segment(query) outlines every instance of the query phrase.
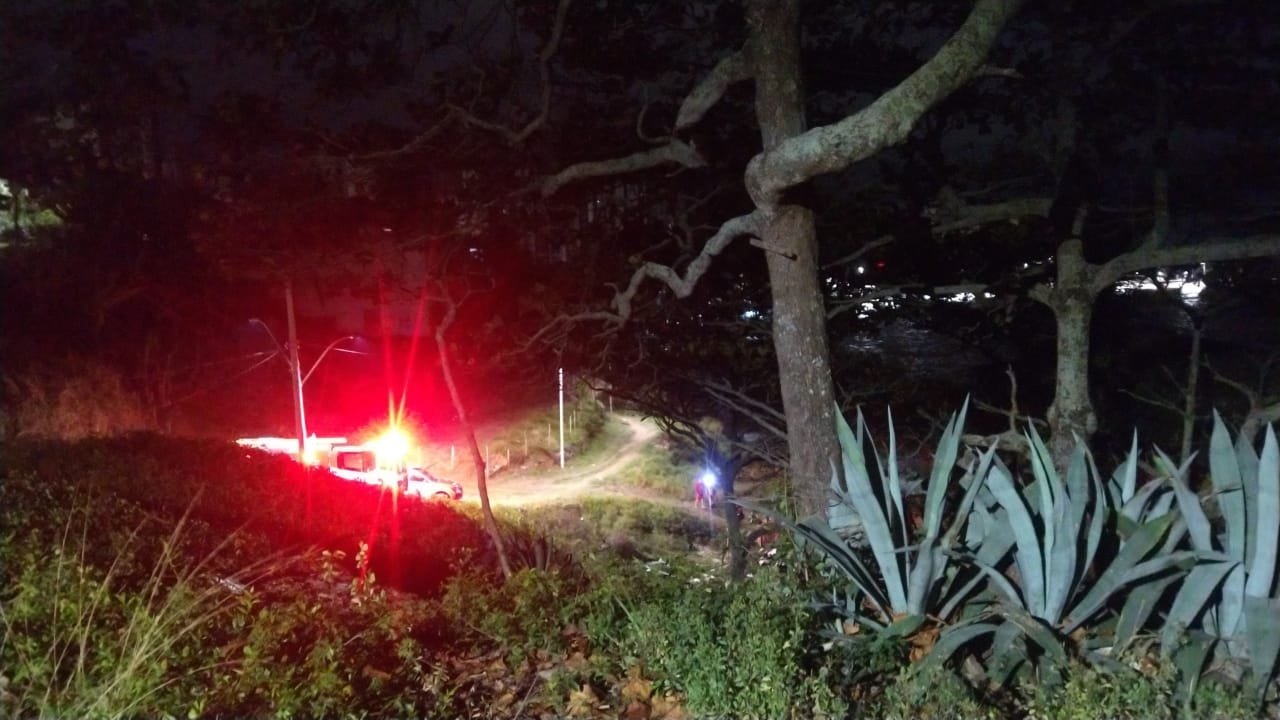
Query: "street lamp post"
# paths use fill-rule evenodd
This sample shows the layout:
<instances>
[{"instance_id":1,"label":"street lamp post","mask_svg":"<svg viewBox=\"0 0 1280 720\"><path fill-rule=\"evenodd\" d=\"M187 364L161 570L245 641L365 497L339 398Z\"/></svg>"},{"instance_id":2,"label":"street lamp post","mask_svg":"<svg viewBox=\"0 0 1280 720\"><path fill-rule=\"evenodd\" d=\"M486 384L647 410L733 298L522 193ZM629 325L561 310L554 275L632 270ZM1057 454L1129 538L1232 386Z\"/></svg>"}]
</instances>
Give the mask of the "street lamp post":
<instances>
[{"instance_id":1,"label":"street lamp post","mask_svg":"<svg viewBox=\"0 0 1280 720\"><path fill-rule=\"evenodd\" d=\"M306 443L307 431L303 387L318 367L322 360L341 343L358 339L356 335L348 335L331 342L319 355L305 374L302 372L291 282L286 280L285 291L288 331L288 346L282 346L264 322L256 318L251 319L249 323L261 326L266 332L289 365L294 409L295 429L297 435L299 460L305 462L306 458ZM366 354L353 350L346 350L356 354Z\"/></svg>"},{"instance_id":2,"label":"street lamp post","mask_svg":"<svg viewBox=\"0 0 1280 720\"><path fill-rule=\"evenodd\" d=\"M295 424L298 440L298 457L300 462L305 462L306 425L304 405L303 387L304 379L301 372L299 357L296 324L291 280L286 280L285 287L288 329L289 335L289 363L291 368L295 414Z\"/></svg>"}]
</instances>

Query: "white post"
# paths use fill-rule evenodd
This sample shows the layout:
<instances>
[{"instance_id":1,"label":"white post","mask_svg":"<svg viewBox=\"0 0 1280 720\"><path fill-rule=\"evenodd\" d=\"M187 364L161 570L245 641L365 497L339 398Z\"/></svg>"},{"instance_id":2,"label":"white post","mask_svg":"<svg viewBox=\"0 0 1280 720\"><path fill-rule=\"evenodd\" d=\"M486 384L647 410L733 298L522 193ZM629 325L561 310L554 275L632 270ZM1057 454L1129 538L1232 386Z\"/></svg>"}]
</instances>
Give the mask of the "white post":
<instances>
[{"instance_id":1,"label":"white post","mask_svg":"<svg viewBox=\"0 0 1280 720\"><path fill-rule=\"evenodd\" d=\"M559 412L560 440L560 467L564 469L565 463L564 424L564 387L563 368L560 368L558 373L559 389Z\"/></svg>"}]
</instances>

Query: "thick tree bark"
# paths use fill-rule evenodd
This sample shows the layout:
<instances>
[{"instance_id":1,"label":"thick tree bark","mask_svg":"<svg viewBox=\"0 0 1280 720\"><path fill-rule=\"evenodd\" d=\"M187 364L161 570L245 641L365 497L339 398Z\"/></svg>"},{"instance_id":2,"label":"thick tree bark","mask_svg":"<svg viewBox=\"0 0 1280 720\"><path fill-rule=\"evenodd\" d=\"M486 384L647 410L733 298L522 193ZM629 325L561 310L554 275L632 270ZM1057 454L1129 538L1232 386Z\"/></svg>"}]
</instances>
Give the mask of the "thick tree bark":
<instances>
[{"instance_id":1,"label":"thick tree bark","mask_svg":"<svg viewBox=\"0 0 1280 720\"><path fill-rule=\"evenodd\" d=\"M839 456L834 417L835 396L829 361L823 297L819 283L816 233L811 210L799 206L783 205L772 208L760 235L766 254L773 304L773 340L777 355L784 413L787 420L790 476L799 516L825 513L830 476ZM799 13L799 0L751 0L748 5L749 47L756 80L756 110L765 153L805 131L804 98L801 83Z\"/></svg>"},{"instance_id":2,"label":"thick tree bark","mask_svg":"<svg viewBox=\"0 0 1280 720\"><path fill-rule=\"evenodd\" d=\"M1081 240L1073 238L1062 243L1057 254L1057 281L1049 296L1047 303L1054 312L1057 329L1057 369L1054 400L1047 415L1051 431L1050 449L1057 467L1064 470L1077 440L1083 442L1096 430L1097 422L1090 396L1089 370L1091 321L1095 294L1091 287L1091 266L1084 260Z\"/></svg>"}]
</instances>

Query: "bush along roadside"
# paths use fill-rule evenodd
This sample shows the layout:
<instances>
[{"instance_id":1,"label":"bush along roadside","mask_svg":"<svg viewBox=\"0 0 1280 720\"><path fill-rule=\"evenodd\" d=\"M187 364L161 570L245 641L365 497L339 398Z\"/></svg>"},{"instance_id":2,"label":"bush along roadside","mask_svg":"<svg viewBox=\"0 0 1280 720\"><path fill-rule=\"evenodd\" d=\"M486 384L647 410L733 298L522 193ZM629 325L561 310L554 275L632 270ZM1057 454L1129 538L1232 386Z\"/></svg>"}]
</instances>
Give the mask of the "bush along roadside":
<instances>
[{"instance_id":1,"label":"bush along roadside","mask_svg":"<svg viewBox=\"0 0 1280 720\"><path fill-rule=\"evenodd\" d=\"M1088 450L1080 446L1060 473L1033 427L1026 432L1029 477L1021 478L992 450L973 455L956 470L963 410L943 433L924 495L922 515L913 522L898 483L892 424L886 458L877 452L859 412L855 429L838 419L844 473L832 478L836 502L827 516L789 524L796 538L821 557L836 586L825 606L838 616L832 647L873 637L902 644L919 663L912 675L935 677L946 668L959 668L977 691L999 694L1019 710L1047 717L1070 717L1070 707L1047 700L1054 692L1083 693L1082 678L1106 678L1094 688L1133 685L1134 695L1097 697L1099 704L1131 702L1135 718L1151 711L1155 697L1170 712L1204 711L1210 716L1243 717L1277 707L1276 664L1280 649L1280 599L1277 595L1277 535L1280 531L1280 464L1274 431L1268 428L1260 455L1244 439L1235 443L1216 414L1209 459L1212 491L1198 496L1189 486L1190 461L1179 467L1155 450L1160 475L1139 486L1137 438L1115 473L1104 480Z\"/></svg>"}]
</instances>

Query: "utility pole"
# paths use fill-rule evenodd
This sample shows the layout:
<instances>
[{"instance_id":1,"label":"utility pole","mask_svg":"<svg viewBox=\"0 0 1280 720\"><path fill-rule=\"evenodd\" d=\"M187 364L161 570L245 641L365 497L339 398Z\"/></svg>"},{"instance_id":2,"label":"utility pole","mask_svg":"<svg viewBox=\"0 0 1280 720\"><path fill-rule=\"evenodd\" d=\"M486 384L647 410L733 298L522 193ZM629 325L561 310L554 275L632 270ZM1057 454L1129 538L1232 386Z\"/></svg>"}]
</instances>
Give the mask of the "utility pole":
<instances>
[{"instance_id":1,"label":"utility pole","mask_svg":"<svg viewBox=\"0 0 1280 720\"><path fill-rule=\"evenodd\" d=\"M558 373L559 395L559 430L560 452L560 466L563 470L565 464L564 422L564 381L563 368L560 368Z\"/></svg>"},{"instance_id":2,"label":"utility pole","mask_svg":"<svg viewBox=\"0 0 1280 720\"><path fill-rule=\"evenodd\" d=\"M303 379L300 366L296 324L291 279L287 279L285 284L286 306L287 312L289 361L292 377L296 429L298 440L298 457L300 462L305 462L306 440L306 428L303 391Z\"/></svg>"}]
</instances>

